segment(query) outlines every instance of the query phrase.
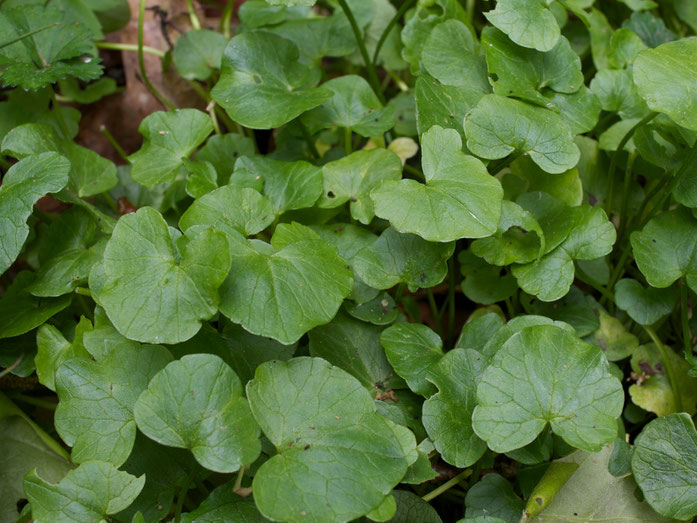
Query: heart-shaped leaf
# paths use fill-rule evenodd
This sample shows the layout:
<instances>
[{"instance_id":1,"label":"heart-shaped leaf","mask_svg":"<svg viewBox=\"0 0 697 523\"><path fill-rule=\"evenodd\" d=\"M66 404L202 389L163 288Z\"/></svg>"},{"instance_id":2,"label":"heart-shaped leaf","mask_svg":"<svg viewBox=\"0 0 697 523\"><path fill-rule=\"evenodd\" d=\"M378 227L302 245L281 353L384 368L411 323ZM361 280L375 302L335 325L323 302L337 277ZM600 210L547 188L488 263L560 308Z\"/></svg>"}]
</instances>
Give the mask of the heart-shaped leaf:
<instances>
[{"instance_id":1,"label":"heart-shaped leaf","mask_svg":"<svg viewBox=\"0 0 697 523\"><path fill-rule=\"evenodd\" d=\"M658 512L666 517L687 520L697 515L697 432L689 414L679 413L655 419L646 426L636 440L634 453L632 459L632 472L647 501Z\"/></svg>"},{"instance_id":2,"label":"heart-shaped leaf","mask_svg":"<svg viewBox=\"0 0 697 523\"><path fill-rule=\"evenodd\" d=\"M615 300L617 307L626 311L633 320L642 325L652 325L672 311L678 299L678 293L676 287L670 287L663 289L652 287L644 289L640 283L632 279L622 279L615 284Z\"/></svg>"},{"instance_id":3,"label":"heart-shaped leaf","mask_svg":"<svg viewBox=\"0 0 697 523\"><path fill-rule=\"evenodd\" d=\"M298 49L292 42L274 34L258 32L245 32L234 37L225 48L220 79L211 92L213 99L226 110L232 119L247 127L258 129L268 129L281 126L304 112L321 104L332 96L332 91L322 88L312 88L318 77L314 69L298 62Z\"/></svg>"},{"instance_id":4,"label":"heart-shaped leaf","mask_svg":"<svg viewBox=\"0 0 697 523\"><path fill-rule=\"evenodd\" d=\"M200 329L201 321L210 318L217 310L217 289L224 280L230 266L229 248L224 234L211 228L196 228L174 242L163 217L152 208L145 207L120 219L105 249L103 263L104 281L97 293L99 302L119 332L130 339L151 343L178 343L191 337Z\"/></svg>"},{"instance_id":5,"label":"heart-shaped leaf","mask_svg":"<svg viewBox=\"0 0 697 523\"><path fill-rule=\"evenodd\" d=\"M615 439L617 432L617 419L622 411L624 393L619 380L610 373L607 361L599 348L586 344L567 331L558 327L542 325L523 329L506 341L494 356L491 364L484 372L477 390L478 403L473 414L473 426L476 433L496 452L507 452L524 446L534 440L547 424L571 446L594 452Z\"/></svg>"},{"instance_id":6,"label":"heart-shaped leaf","mask_svg":"<svg viewBox=\"0 0 697 523\"><path fill-rule=\"evenodd\" d=\"M475 155L488 159L504 158L514 151L518 154L528 154L533 161L545 171L551 173L561 173L575 167L580 157L579 150L573 141L573 137L569 128L561 116L547 109L497 95L491 94L481 98L475 108L466 115L465 122L465 132L467 136L467 146Z\"/></svg>"},{"instance_id":7,"label":"heart-shaped leaf","mask_svg":"<svg viewBox=\"0 0 697 523\"><path fill-rule=\"evenodd\" d=\"M164 445L190 449L197 461L206 468L218 472L234 472L242 466L252 463L260 453L259 429L252 416L247 401L243 396L243 385L233 370L217 356L210 354L185 355L179 360L170 363L153 377L147 387L135 402L134 415L138 427L145 435ZM172 387L173 382L179 386Z\"/></svg>"},{"instance_id":8,"label":"heart-shaped leaf","mask_svg":"<svg viewBox=\"0 0 697 523\"><path fill-rule=\"evenodd\" d=\"M255 379L247 384L247 394L252 410L264 433L279 452L259 467L253 482L255 501L262 514L275 520L291 520L303 517L311 521L348 521L366 514L378 506L405 474L407 468L417 457L415 439L409 430L392 423L377 413L370 393L352 376L318 358L296 358L287 362L269 362L257 367Z\"/></svg>"},{"instance_id":9,"label":"heart-shaped leaf","mask_svg":"<svg viewBox=\"0 0 697 523\"><path fill-rule=\"evenodd\" d=\"M215 70L220 69L222 56L228 40L220 33L205 29L187 31L177 40L172 53L172 59L177 70L182 77L191 80L207 80Z\"/></svg>"},{"instance_id":10,"label":"heart-shaped leaf","mask_svg":"<svg viewBox=\"0 0 697 523\"><path fill-rule=\"evenodd\" d=\"M7 170L0 187L0 274L4 273L15 260L19 254L29 233L30 229L26 221L32 213L34 204L42 197L48 193L55 193L62 189L68 182L68 174L71 166L67 159L53 152L46 152L25 158Z\"/></svg>"},{"instance_id":11,"label":"heart-shaped leaf","mask_svg":"<svg viewBox=\"0 0 697 523\"><path fill-rule=\"evenodd\" d=\"M481 161L462 152L462 143L457 131L433 125L421 138L423 170L426 184L408 179L384 182L371 193L375 206L375 212L380 217L389 220L394 228L403 233L414 233L429 241L448 242L465 237L476 238L489 236L495 232L500 219L503 191L498 180L490 175Z\"/></svg>"}]
</instances>

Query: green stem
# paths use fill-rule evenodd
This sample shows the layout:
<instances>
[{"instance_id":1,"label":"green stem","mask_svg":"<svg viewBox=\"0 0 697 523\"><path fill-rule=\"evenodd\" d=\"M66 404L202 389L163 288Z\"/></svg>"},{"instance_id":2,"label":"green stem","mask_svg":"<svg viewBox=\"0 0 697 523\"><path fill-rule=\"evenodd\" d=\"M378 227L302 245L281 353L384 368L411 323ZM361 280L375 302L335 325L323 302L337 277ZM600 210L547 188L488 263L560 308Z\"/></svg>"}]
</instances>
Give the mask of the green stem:
<instances>
[{"instance_id":1,"label":"green stem","mask_svg":"<svg viewBox=\"0 0 697 523\"><path fill-rule=\"evenodd\" d=\"M396 305L398 306L401 302L401 301L406 285L404 282L400 282L397 286L393 297Z\"/></svg>"},{"instance_id":2,"label":"green stem","mask_svg":"<svg viewBox=\"0 0 697 523\"><path fill-rule=\"evenodd\" d=\"M603 296L600 302L601 305L608 301L615 284L624 273L624 268L630 256L631 250L631 244L628 242L624 244L624 248L617 264L614 269L606 286L603 291L600 291Z\"/></svg>"},{"instance_id":3,"label":"green stem","mask_svg":"<svg viewBox=\"0 0 697 523\"><path fill-rule=\"evenodd\" d=\"M75 293L81 295L91 297L91 293L90 289L86 288L78 287L75 289Z\"/></svg>"},{"instance_id":4,"label":"green stem","mask_svg":"<svg viewBox=\"0 0 697 523\"><path fill-rule=\"evenodd\" d=\"M467 469L457 475L437 488L428 493L421 498L425 501L428 502L456 485L471 475L472 471L471 469Z\"/></svg>"},{"instance_id":5,"label":"green stem","mask_svg":"<svg viewBox=\"0 0 697 523\"><path fill-rule=\"evenodd\" d=\"M235 491L239 490L242 486L242 481L246 467L242 466L239 470L235 483L233 487L233 491Z\"/></svg>"},{"instance_id":6,"label":"green stem","mask_svg":"<svg viewBox=\"0 0 697 523\"><path fill-rule=\"evenodd\" d=\"M355 39L357 43L368 73L368 80L375 93L382 104L385 105L385 99L381 89L380 84L375 65L371 60L368 54L360 29L350 8L345 0L338 0L340 6L344 12L350 24L354 34Z\"/></svg>"},{"instance_id":7,"label":"green stem","mask_svg":"<svg viewBox=\"0 0 697 523\"><path fill-rule=\"evenodd\" d=\"M661 355L668 378L670 382L674 398L675 406L677 412L682 412L683 410L681 394L677 381L670 356L668 352L670 350L661 341L651 327L647 326L642 326L645 331L656 345L661 353Z\"/></svg>"},{"instance_id":8,"label":"green stem","mask_svg":"<svg viewBox=\"0 0 697 523\"><path fill-rule=\"evenodd\" d=\"M191 24L194 30L200 30L201 26L200 21L197 15L196 15L192 0L186 0L186 2L189 13Z\"/></svg>"},{"instance_id":9,"label":"green stem","mask_svg":"<svg viewBox=\"0 0 697 523\"><path fill-rule=\"evenodd\" d=\"M4 48L24 39L32 36L38 33L53 27L60 24L60 22L55 22L23 34L4 43L0 44L0 49Z\"/></svg>"},{"instance_id":10,"label":"green stem","mask_svg":"<svg viewBox=\"0 0 697 523\"><path fill-rule=\"evenodd\" d=\"M489 173L493 176L495 176L501 171L521 156L521 152L516 151L516 152L500 160L489 163Z\"/></svg>"},{"instance_id":11,"label":"green stem","mask_svg":"<svg viewBox=\"0 0 697 523\"><path fill-rule=\"evenodd\" d=\"M659 113L655 112L651 112L634 125L623 137L616 150L612 156L608 172L608 177L609 183L605 206L606 213L610 216L614 189L614 181L616 168L619 157L623 152L626 145L633 136L636 130L640 127L646 124L656 117Z\"/></svg>"},{"instance_id":12,"label":"green stem","mask_svg":"<svg viewBox=\"0 0 697 523\"><path fill-rule=\"evenodd\" d=\"M175 508L174 521L176 523L180 523L182 510L186 496L192 482L195 473L195 469L192 469L182 486L178 496L177 501Z\"/></svg>"},{"instance_id":13,"label":"green stem","mask_svg":"<svg viewBox=\"0 0 697 523\"><path fill-rule=\"evenodd\" d=\"M222 12L218 30L228 39L231 37L231 19L234 7L234 0L229 0L226 4Z\"/></svg>"},{"instance_id":14,"label":"green stem","mask_svg":"<svg viewBox=\"0 0 697 523\"><path fill-rule=\"evenodd\" d=\"M8 393L8 397L9 397L13 400L31 405L51 411L56 411L57 403L39 399L19 393Z\"/></svg>"},{"instance_id":15,"label":"green stem","mask_svg":"<svg viewBox=\"0 0 697 523\"><path fill-rule=\"evenodd\" d=\"M380 52L387 38L392 30L410 7L417 1L415 0L405 0L396 13L385 28L376 45L372 60L373 65L377 65Z\"/></svg>"},{"instance_id":16,"label":"green stem","mask_svg":"<svg viewBox=\"0 0 697 523\"><path fill-rule=\"evenodd\" d=\"M111 42L97 42L95 45L99 48L107 50L129 51L133 51L137 52L139 48L136 44L119 43ZM142 46L143 52L157 56L161 58L164 58L166 54L165 52L155 48L148 46Z\"/></svg>"},{"instance_id":17,"label":"green stem","mask_svg":"<svg viewBox=\"0 0 697 523\"><path fill-rule=\"evenodd\" d=\"M127 154L123 148L114 137L106 127L103 124L100 128L100 132L105 136L112 146L123 160L130 163L127 157Z\"/></svg>"},{"instance_id":18,"label":"green stem","mask_svg":"<svg viewBox=\"0 0 697 523\"><path fill-rule=\"evenodd\" d=\"M345 135L344 139L345 145L344 144L345 152L346 157L352 153L352 132L351 127L346 127L345 130Z\"/></svg>"},{"instance_id":19,"label":"green stem","mask_svg":"<svg viewBox=\"0 0 697 523\"><path fill-rule=\"evenodd\" d=\"M207 109L208 113L214 128L215 134L219 135L222 134L215 110L216 102L212 101L208 104Z\"/></svg>"},{"instance_id":20,"label":"green stem","mask_svg":"<svg viewBox=\"0 0 697 523\"><path fill-rule=\"evenodd\" d=\"M147 88L168 110L173 110L177 107L171 102L158 91L150 81L146 72L144 58L143 30L144 26L145 8L145 0L139 0L138 29L138 44L137 46L139 67L141 76L144 83Z\"/></svg>"},{"instance_id":21,"label":"green stem","mask_svg":"<svg viewBox=\"0 0 697 523\"><path fill-rule=\"evenodd\" d=\"M685 358L694 366L696 359L693 353L692 338L688 314L688 289L686 280L683 277L680 282L681 300L681 316L683 340Z\"/></svg>"},{"instance_id":22,"label":"green stem","mask_svg":"<svg viewBox=\"0 0 697 523\"><path fill-rule=\"evenodd\" d=\"M317 159L321 158L319 151L318 151L310 133L306 125L300 120L302 119L297 119L299 126L303 135L304 139L308 146L310 153Z\"/></svg>"},{"instance_id":23,"label":"green stem","mask_svg":"<svg viewBox=\"0 0 697 523\"><path fill-rule=\"evenodd\" d=\"M455 256L453 255L448 261L448 293L447 298L448 306L447 329L446 331L447 335L447 340L450 345L454 333L455 317L455 288L456 284L455 271Z\"/></svg>"},{"instance_id":24,"label":"green stem","mask_svg":"<svg viewBox=\"0 0 697 523\"><path fill-rule=\"evenodd\" d=\"M418 169L414 167L407 163L405 163L404 168L405 171L414 176L419 180L423 181L425 178L424 174Z\"/></svg>"},{"instance_id":25,"label":"green stem","mask_svg":"<svg viewBox=\"0 0 697 523\"><path fill-rule=\"evenodd\" d=\"M435 328L434 330L440 335L442 335L442 330L440 314L431 288L428 288L426 292L429 305L433 319Z\"/></svg>"},{"instance_id":26,"label":"green stem","mask_svg":"<svg viewBox=\"0 0 697 523\"><path fill-rule=\"evenodd\" d=\"M382 67L387 73L386 80L392 79L401 92L409 92L409 86L392 70L386 67ZM380 86L383 88L388 84L384 83Z\"/></svg>"},{"instance_id":27,"label":"green stem","mask_svg":"<svg viewBox=\"0 0 697 523\"><path fill-rule=\"evenodd\" d=\"M20 364L24 357L24 354L22 353L15 362L13 362L10 366L6 368L2 371L0 371L0 379L14 370Z\"/></svg>"}]
</instances>

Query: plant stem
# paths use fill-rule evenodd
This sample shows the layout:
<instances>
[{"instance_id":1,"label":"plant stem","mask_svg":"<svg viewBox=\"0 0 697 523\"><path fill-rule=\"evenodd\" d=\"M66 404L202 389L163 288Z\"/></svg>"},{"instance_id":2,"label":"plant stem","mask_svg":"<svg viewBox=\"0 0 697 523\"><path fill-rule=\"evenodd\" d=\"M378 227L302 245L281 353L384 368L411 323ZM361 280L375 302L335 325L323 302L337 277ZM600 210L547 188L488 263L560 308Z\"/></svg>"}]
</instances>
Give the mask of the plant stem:
<instances>
[{"instance_id":1,"label":"plant stem","mask_svg":"<svg viewBox=\"0 0 697 523\"><path fill-rule=\"evenodd\" d=\"M393 297L394 300L397 307L401 302L401 301L406 285L404 282L400 282L397 286Z\"/></svg>"},{"instance_id":2,"label":"plant stem","mask_svg":"<svg viewBox=\"0 0 697 523\"><path fill-rule=\"evenodd\" d=\"M675 406L677 412L682 412L683 410L681 394L677 381L670 356L668 352L670 349L665 346L658 337L653 329L648 326L642 326L645 331L656 345L661 353L661 355L671 387L673 393Z\"/></svg>"},{"instance_id":3,"label":"plant stem","mask_svg":"<svg viewBox=\"0 0 697 523\"><path fill-rule=\"evenodd\" d=\"M28 32L21 35L1 44L0 45L0 49L4 48L24 39L32 36L38 33L53 27L60 24L60 22L55 22Z\"/></svg>"},{"instance_id":4,"label":"plant stem","mask_svg":"<svg viewBox=\"0 0 697 523\"><path fill-rule=\"evenodd\" d=\"M231 37L231 19L234 7L234 0L228 0L222 12L218 30L228 39Z\"/></svg>"},{"instance_id":5,"label":"plant stem","mask_svg":"<svg viewBox=\"0 0 697 523\"><path fill-rule=\"evenodd\" d=\"M632 172L633 164L636 158L636 152L630 154L626 165L621 202L619 221L617 236L618 239L624 237L624 230L626 229L628 221L627 211L629 198L629 190L632 179Z\"/></svg>"},{"instance_id":6,"label":"plant stem","mask_svg":"<svg viewBox=\"0 0 697 523\"><path fill-rule=\"evenodd\" d=\"M344 139L345 145L344 144L345 152L346 157L352 153L352 134L351 127L346 127L345 130L345 135Z\"/></svg>"},{"instance_id":7,"label":"plant stem","mask_svg":"<svg viewBox=\"0 0 697 523\"><path fill-rule=\"evenodd\" d=\"M186 2L192 27L195 30L201 30L201 25L198 16L196 15L192 0L186 0Z\"/></svg>"},{"instance_id":8,"label":"plant stem","mask_svg":"<svg viewBox=\"0 0 697 523\"><path fill-rule=\"evenodd\" d=\"M123 148L103 124L100 128L100 132L105 136L112 146L123 160L130 163L127 158L127 154Z\"/></svg>"},{"instance_id":9,"label":"plant stem","mask_svg":"<svg viewBox=\"0 0 697 523\"><path fill-rule=\"evenodd\" d=\"M138 52L138 45L134 44L123 43L107 42L97 42L95 45L99 48L107 50L130 51ZM148 46L142 46L143 52L157 56L164 59L166 53L158 49Z\"/></svg>"},{"instance_id":10,"label":"plant stem","mask_svg":"<svg viewBox=\"0 0 697 523\"><path fill-rule=\"evenodd\" d=\"M86 288L78 287L75 289L75 293L81 295L91 297L91 293L90 289Z\"/></svg>"},{"instance_id":11,"label":"plant stem","mask_svg":"<svg viewBox=\"0 0 697 523\"><path fill-rule=\"evenodd\" d=\"M206 108L214 128L215 134L219 135L222 134L215 110L216 103L213 101L211 101Z\"/></svg>"},{"instance_id":12,"label":"plant stem","mask_svg":"<svg viewBox=\"0 0 697 523\"><path fill-rule=\"evenodd\" d=\"M431 312L433 318L435 330L438 334L442 336L442 328L440 314L431 288L426 290L426 292L428 301Z\"/></svg>"},{"instance_id":13,"label":"plant stem","mask_svg":"<svg viewBox=\"0 0 697 523\"><path fill-rule=\"evenodd\" d=\"M239 490L242 486L242 481L246 467L242 466L239 470L235 483L233 487L233 491L235 491Z\"/></svg>"},{"instance_id":14,"label":"plant stem","mask_svg":"<svg viewBox=\"0 0 697 523\"><path fill-rule=\"evenodd\" d=\"M416 177L420 180L425 180L425 177L423 173L418 169L414 167L407 163L405 163L404 167L403 167L405 171L411 174Z\"/></svg>"},{"instance_id":15,"label":"plant stem","mask_svg":"<svg viewBox=\"0 0 697 523\"><path fill-rule=\"evenodd\" d=\"M636 130L640 127L646 124L656 117L659 114L656 112L651 112L629 129L620 142L617 148L612 156L608 172L608 177L609 183L607 195L605 203L605 210L609 217L612 203L614 188L614 181L616 168L619 157L623 152L626 145L633 136Z\"/></svg>"},{"instance_id":16,"label":"plant stem","mask_svg":"<svg viewBox=\"0 0 697 523\"><path fill-rule=\"evenodd\" d=\"M350 24L368 73L368 80L378 98L383 106L385 103L385 99L381 89L380 84L375 65L371 60L368 54L360 29L350 8L345 0L338 0L340 6L344 12Z\"/></svg>"},{"instance_id":17,"label":"plant stem","mask_svg":"<svg viewBox=\"0 0 697 523\"><path fill-rule=\"evenodd\" d=\"M683 277L680 281L681 301L681 317L684 352L686 360L694 365L696 361L696 359L693 353L691 328L690 330L688 311L688 289L686 280Z\"/></svg>"},{"instance_id":18,"label":"plant stem","mask_svg":"<svg viewBox=\"0 0 697 523\"><path fill-rule=\"evenodd\" d=\"M465 479L471 475L472 471L471 469L467 469L460 473L437 488L428 493L421 498L425 501L428 502L456 485L461 481Z\"/></svg>"},{"instance_id":19,"label":"plant stem","mask_svg":"<svg viewBox=\"0 0 697 523\"><path fill-rule=\"evenodd\" d=\"M137 46L139 67L141 76L144 83L147 88L168 110L173 110L177 107L165 97L156 89L147 76L144 59L143 48L143 34L145 10L145 0L139 0L138 31L138 44Z\"/></svg>"},{"instance_id":20,"label":"plant stem","mask_svg":"<svg viewBox=\"0 0 697 523\"><path fill-rule=\"evenodd\" d=\"M396 13L385 28L376 45L372 60L373 65L377 65L380 52L387 38L394 27L410 7L414 4L416 0L404 0L404 1Z\"/></svg>"},{"instance_id":21,"label":"plant stem","mask_svg":"<svg viewBox=\"0 0 697 523\"><path fill-rule=\"evenodd\" d=\"M1 371L0 372L0 378L1 378L8 374L18 366L21 362L23 360L24 354L20 354L20 355L16 361L14 362L8 367Z\"/></svg>"},{"instance_id":22,"label":"plant stem","mask_svg":"<svg viewBox=\"0 0 697 523\"><path fill-rule=\"evenodd\" d=\"M300 128L303 135L304 139L308 146L310 153L317 159L321 158L319 151L318 151L310 133L305 124L299 119L297 119Z\"/></svg>"},{"instance_id":23,"label":"plant stem","mask_svg":"<svg viewBox=\"0 0 697 523\"><path fill-rule=\"evenodd\" d=\"M176 523L180 523L182 510L185 498L193 479L195 473L195 469L192 469L182 486L178 496L177 501L175 508L174 521Z\"/></svg>"},{"instance_id":24,"label":"plant stem","mask_svg":"<svg viewBox=\"0 0 697 523\"><path fill-rule=\"evenodd\" d=\"M36 398L19 393L8 393L8 397L14 400L41 408L46 410L55 411L57 406L56 403Z\"/></svg>"}]
</instances>

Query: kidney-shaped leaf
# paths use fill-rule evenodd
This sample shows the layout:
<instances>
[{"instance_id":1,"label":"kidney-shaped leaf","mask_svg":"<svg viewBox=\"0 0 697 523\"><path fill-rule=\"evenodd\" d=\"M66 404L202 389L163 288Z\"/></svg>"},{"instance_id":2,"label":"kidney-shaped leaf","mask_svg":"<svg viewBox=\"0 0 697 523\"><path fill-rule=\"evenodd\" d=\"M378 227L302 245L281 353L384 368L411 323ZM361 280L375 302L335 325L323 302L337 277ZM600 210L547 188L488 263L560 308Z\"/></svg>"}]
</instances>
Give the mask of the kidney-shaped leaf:
<instances>
[{"instance_id":1,"label":"kidney-shaped leaf","mask_svg":"<svg viewBox=\"0 0 697 523\"><path fill-rule=\"evenodd\" d=\"M125 462L131 452L136 436L136 425L133 416L133 407L139 395L147 386L150 379L172 359L168 351L160 346L141 346L136 343L123 345L97 361L84 357L72 358L61 365L56 373L56 388L60 401L55 413L55 426L63 441L73 447L72 460L78 464L90 460L100 460L119 466Z\"/></svg>"},{"instance_id":2,"label":"kidney-shaped leaf","mask_svg":"<svg viewBox=\"0 0 697 523\"><path fill-rule=\"evenodd\" d=\"M255 460L261 451L258 427L254 421L246 399L242 396L243 390L241 382L235 373L220 357L210 354L185 355L179 360L170 363L153 377L148 386L135 402L134 415L139 429L150 438L164 445L181 448L189 448L198 462L207 469L219 472L233 472Z\"/></svg>"},{"instance_id":3,"label":"kidney-shaped leaf","mask_svg":"<svg viewBox=\"0 0 697 523\"><path fill-rule=\"evenodd\" d=\"M272 520L291 521L302 519L306 521L339 522L352 520L366 514L377 507L403 477L408 467L417 457L415 439L408 429L391 423L376 412L372 396L354 377L318 358L296 358L287 362L267 362L257 368L255 379L247 384L247 394L255 417L278 453L259 468L253 480L254 497L260 511Z\"/></svg>"},{"instance_id":4,"label":"kidney-shaped leaf","mask_svg":"<svg viewBox=\"0 0 697 523\"><path fill-rule=\"evenodd\" d=\"M152 343L178 343L190 338L200 329L201 321L210 318L217 310L217 289L227 274L230 264L228 245L224 234L211 228L197 228L173 242L165 220L158 212L148 206L134 213L123 216L118 222L104 252L103 266L104 276L103 285L98 294L98 300L119 332L130 339Z\"/></svg>"},{"instance_id":5,"label":"kidney-shaped leaf","mask_svg":"<svg viewBox=\"0 0 697 523\"><path fill-rule=\"evenodd\" d=\"M528 327L510 337L493 357L491 365L485 370L477 390L478 404L473 413L473 429L495 452L506 452L520 448L533 441L549 422L553 431L574 447L594 452L616 439L618 418L622 412L624 393L619 380L610 373L608 364L600 348L584 343L565 329L550 325Z\"/></svg>"},{"instance_id":6,"label":"kidney-shaped leaf","mask_svg":"<svg viewBox=\"0 0 697 523\"><path fill-rule=\"evenodd\" d=\"M519 45L544 52L552 50L560 37L560 28L553 14L548 8L549 1L545 0L498 0L495 10L485 13L486 18L496 27L508 35L510 39Z\"/></svg>"},{"instance_id":7,"label":"kidney-shaped leaf","mask_svg":"<svg viewBox=\"0 0 697 523\"><path fill-rule=\"evenodd\" d=\"M683 520L688 520L697 515L697 433L689 414L679 413L658 418L650 422L637 438L631 464L633 474L647 501L658 512L667 517Z\"/></svg>"},{"instance_id":8,"label":"kidney-shaped leaf","mask_svg":"<svg viewBox=\"0 0 697 523\"><path fill-rule=\"evenodd\" d=\"M426 184L409 179L385 182L371 193L375 206L375 212L380 218L388 219L397 230L404 233L414 233L429 241L450 242L464 237L477 238L489 236L495 232L500 219L503 190L498 180L490 175L481 161L462 152L462 141L456 130L433 126L422 137L422 164Z\"/></svg>"},{"instance_id":9,"label":"kidney-shaped leaf","mask_svg":"<svg viewBox=\"0 0 697 523\"><path fill-rule=\"evenodd\" d=\"M551 173L562 173L574 167L580 158L579 148L574 144L571 130L560 115L542 107L538 107L498 95L492 94L481 98L476 107L465 117L465 132L467 136L467 146L475 155L488 159L496 159L503 158L515 151L519 154L528 154L533 161L545 171Z\"/></svg>"},{"instance_id":10,"label":"kidney-shaped leaf","mask_svg":"<svg viewBox=\"0 0 697 523\"><path fill-rule=\"evenodd\" d=\"M674 308L678 298L677 288L671 287L660 289L653 287L643 288L638 281L631 279L622 279L615 284L615 299L617 307L626 311L634 321L642 325L651 325L670 313Z\"/></svg>"},{"instance_id":11,"label":"kidney-shaped leaf","mask_svg":"<svg viewBox=\"0 0 697 523\"><path fill-rule=\"evenodd\" d=\"M472 413L477 402L476 397L477 381L489 359L479 352L471 349L453 349L428 370L427 378L438 387L439 392L424 402L422 420L427 433L444 460L457 467L468 467L480 458L487 449L487 445L472 429Z\"/></svg>"},{"instance_id":12,"label":"kidney-shaped leaf","mask_svg":"<svg viewBox=\"0 0 697 523\"><path fill-rule=\"evenodd\" d=\"M693 131L697 131L697 93L694 88L697 78L697 63L695 59L697 52L697 38L686 38L661 45L654 49L650 49L642 52L636 57L633 67L634 81L640 93L651 110L664 113L677 123Z\"/></svg>"},{"instance_id":13,"label":"kidney-shaped leaf","mask_svg":"<svg viewBox=\"0 0 697 523\"><path fill-rule=\"evenodd\" d=\"M127 158L132 165L130 173L133 180L149 187L165 182L173 182L184 162L213 130L213 126L208 115L195 109L182 109L168 112L159 111L151 114L141 121L138 129L144 138L144 143L141 149Z\"/></svg>"},{"instance_id":14,"label":"kidney-shaped leaf","mask_svg":"<svg viewBox=\"0 0 697 523\"><path fill-rule=\"evenodd\" d=\"M24 489L31 506L33 520L39 522L66 523L89 523L105 520L106 516L115 514L128 507L140 493L145 483L145 475L138 477L116 469L112 464L98 461L90 461L71 471L57 484L48 483L32 471L24 478Z\"/></svg>"},{"instance_id":15,"label":"kidney-shaped leaf","mask_svg":"<svg viewBox=\"0 0 697 523\"><path fill-rule=\"evenodd\" d=\"M663 213L649 221L643 230L631 233L631 243L637 265L651 286L661 288L667 287L681 277L685 277L689 286L697 293L697 220L687 209L681 208Z\"/></svg>"},{"instance_id":16,"label":"kidney-shaped leaf","mask_svg":"<svg viewBox=\"0 0 697 523\"><path fill-rule=\"evenodd\" d=\"M455 246L455 242L443 243L430 243L416 235L399 233L396 229L390 227L384 231L378 239L358 252L354 259L354 268L358 277L371 287L379 289L388 289L401 282L405 283L412 289L432 287L443 281L447 273L447 260L453 253Z\"/></svg>"},{"instance_id":17,"label":"kidney-shaped leaf","mask_svg":"<svg viewBox=\"0 0 697 523\"><path fill-rule=\"evenodd\" d=\"M33 205L42 197L48 193L54 193L62 189L68 182L68 174L70 170L70 164L67 159L54 152L47 152L25 158L8 169L3 179L0 188L0 274L4 273L14 261L19 254L29 233L30 229L26 222L33 210Z\"/></svg>"},{"instance_id":18,"label":"kidney-shaped leaf","mask_svg":"<svg viewBox=\"0 0 697 523\"><path fill-rule=\"evenodd\" d=\"M240 324L251 333L270 337L286 344L294 343L306 332L316 326L329 322L335 315L344 298L349 295L354 286L351 268L337 253L336 248L328 242L319 239L315 233L307 229L312 236L280 244L280 234L284 229L278 228L270 244L257 240L235 243L230 273L221 288L220 311L233 321Z\"/></svg>"},{"instance_id":19,"label":"kidney-shaped leaf","mask_svg":"<svg viewBox=\"0 0 697 523\"><path fill-rule=\"evenodd\" d=\"M205 29L198 30L191 30L180 36L175 45L172 55L173 62L181 76L190 80L205 80L209 78L214 70L220 68L223 52L228 41L221 33Z\"/></svg>"},{"instance_id":20,"label":"kidney-shaped leaf","mask_svg":"<svg viewBox=\"0 0 697 523\"><path fill-rule=\"evenodd\" d=\"M247 127L258 129L268 129L279 127L308 110L318 106L332 96L332 91L321 88L312 88L317 79L314 69L298 62L299 51L293 42L274 34L261 32L245 32L234 37L228 44L224 53L220 80L211 92L213 99L226 110L232 119Z\"/></svg>"}]
</instances>

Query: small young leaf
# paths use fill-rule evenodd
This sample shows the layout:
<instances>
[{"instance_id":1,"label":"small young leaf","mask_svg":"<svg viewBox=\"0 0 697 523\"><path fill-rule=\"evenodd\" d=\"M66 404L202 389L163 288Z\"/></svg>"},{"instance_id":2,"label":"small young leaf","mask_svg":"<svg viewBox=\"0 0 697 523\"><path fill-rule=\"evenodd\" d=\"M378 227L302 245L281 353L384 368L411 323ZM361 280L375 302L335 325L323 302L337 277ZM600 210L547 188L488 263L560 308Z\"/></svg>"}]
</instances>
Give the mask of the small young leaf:
<instances>
[{"instance_id":1,"label":"small young leaf","mask_svg":"<svg viewBox=\"0 0 697 523\"><path fill-rule=\"evenodd\" d=\"M603 309L598 309L599 320L600 324L598 329L584 341L599 346L604 352L607 359L612 362L620 360L630 356L639 345L638 338L626 330L623 324L616 318L607 314Z\"/></svg>"},{"instance_id":2,"label":"small young leaf","mask_svg":"<svg viewBox=\"0 0 697 523\"><path fill-rule=\"evenodd\" d=\"M666 517L687 520L697 515L697 433L689 415L684 413L670 415L653 420L646 426L636 440L634 453L632 459L632 470L637 482L648 502L656 511Z\"/></svg>"},{"instance_id":3,"label":"small young leaf","mask_svg":"<svg viewBox=\"0 0 697 523\"><path fill-rule=\"evenodd\" d=\"M113 465L99 461L90 461L69 472L58 484L48 483L33 470L24 478L24 488L32 509L32 516L35 521L49 521L57 523L88 523L102 520L128 507L141 491L145 483L145 474L137 478L125 472L117 470Z\"/></svg>"},{"instance_id":4,"label":"small young leaf","mask_svg":"<svg viewBox=\"0 0 697 523\"><path fill-rule=\"evenodd\" d=\"M198 462L207 469L219 472L233 472L255 460L260 452L259 429L252 416L247 401L243 396L243 387L237 375L219 357L208 354L185 355L184 357L169 364L152 378L146 389L137 399L133 411L138 428L149 437L164 445L181 448L189 448ZM171 383L178 383L178 387L173 388Z\"/></svg>"},{"instance_id":5,"label":"small young leaf","mask_svg":"<svg viewBox=\"0 0 697 523\"><path fill-rule=\"evenodd\" d=\"M537 326L524 329L511 337L496 353L490 366L485 370L477 390L478 403L473 414L473 426L476 433L486 441L492 450L505 452L522 447L534 440L547 424L568 443L578 448L595 451L615 439L617 432L616 420L622 412L623 392L619 380L610 374L607 362L599 348L584 343L567 331L554 326Z\"/></svg>"}]
</instances>

